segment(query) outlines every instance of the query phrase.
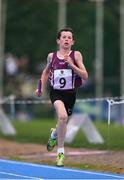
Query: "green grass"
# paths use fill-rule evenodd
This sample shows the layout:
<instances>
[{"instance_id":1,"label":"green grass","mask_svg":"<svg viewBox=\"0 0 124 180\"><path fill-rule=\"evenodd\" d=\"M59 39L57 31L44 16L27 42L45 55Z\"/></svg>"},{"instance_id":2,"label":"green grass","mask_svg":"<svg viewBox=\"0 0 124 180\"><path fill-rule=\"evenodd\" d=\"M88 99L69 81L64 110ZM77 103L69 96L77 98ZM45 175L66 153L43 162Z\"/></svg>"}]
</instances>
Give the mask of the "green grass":
<instances>
[{"instance_id":1,"label":"green grass","mask_svg":"<svg viewBox=\"0 0 124 180\"><path fill-rule=\"evenodd\" d=\"M51 127L55 127L56 121L52 119L40 119L42 120L35 119L37 120L27 121L28 122L12 121L12 122L17 132L18 133L14 136L6 136L0 133L0 138L8 139L13 140L19 142L26 143L45 144L47 143L49 134L49 131ZM101 149L110 150L122 150L124 149L124 145L123 141L124 137L124 126L122 126L115 124L111 124L109 127L109 134L108 133L108 126L106 122L102 123L98 121L94 123L96 127L103 137L105 142L104 143L104 144L89 144L85 136L82 132L81 130L78 132L74 140L71 144L66 144L66 146L74 147L89 148ZM95 164L85 164L73 162L74 163L66 163L66 167L74 167L74 168L91 170L107 172L122 173L123 173L123 169L118 167L113 167L113 165ZM28 161L24 158L20 158L19 156L14 156L16 157L9 157L9 159L21 161ZM46 164L53 165L53 162L49 161L49 159L44 163ZM36 163L41 163L38 159ZM108 139L108 134L109 136L109 138Z\"/></svg>"},{"instance_id":2,"label":"green grass","mask_svg":"<svg viewBox=\"0 0 124 180\"><path fill-rule=\"evenodd\" d=\"M12 121L13 124L17 132L16 136L6 136L0 133L0 137L3 138L19 141L17 142L28 142L42 144L46 144L48 140L49 132L50 128L55 126L56 123L55 120L51 119L42 119L40 120L35 120L24 122L16 121ZM110 125L109 130L110 130L108 135L108 127L107 123L105 123L95 122L95 125L103 137L105 142L104 143L104 144L89 144L85 136L82 132L81 129L78 133L74 140L71 144L66 144L66 146L77 147L89 148L106 149L110 148L112 150L123 150L124 148L123 137L124 139L124 126L117 125L113 124Z\"/></svg>"}]
</instances>

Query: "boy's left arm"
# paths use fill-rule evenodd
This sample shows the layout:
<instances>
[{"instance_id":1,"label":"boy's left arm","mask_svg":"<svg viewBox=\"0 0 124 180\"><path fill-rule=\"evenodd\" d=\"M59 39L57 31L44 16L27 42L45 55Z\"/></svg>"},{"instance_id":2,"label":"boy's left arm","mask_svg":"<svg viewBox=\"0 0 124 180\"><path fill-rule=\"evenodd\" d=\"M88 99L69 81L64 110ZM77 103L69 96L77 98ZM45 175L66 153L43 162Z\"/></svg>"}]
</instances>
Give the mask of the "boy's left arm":
<instances>
[{"instance_id":1,"label":"boy's left arm","mask_svg":"<svg viewBox=\"0 0 124 180\"><path fill-rule=\"evenodd\" d=\"M83 59L82 55L79 51L75 51L75 61L77 65L77 66L74 64L70 56L66 55L67 56L64 56L65 61L67 62L74 71L75 73L79 75L79 76L85 80L89 79L88 78L88 74L86 69L83 63Z\"/></svg>"}]
</instances>

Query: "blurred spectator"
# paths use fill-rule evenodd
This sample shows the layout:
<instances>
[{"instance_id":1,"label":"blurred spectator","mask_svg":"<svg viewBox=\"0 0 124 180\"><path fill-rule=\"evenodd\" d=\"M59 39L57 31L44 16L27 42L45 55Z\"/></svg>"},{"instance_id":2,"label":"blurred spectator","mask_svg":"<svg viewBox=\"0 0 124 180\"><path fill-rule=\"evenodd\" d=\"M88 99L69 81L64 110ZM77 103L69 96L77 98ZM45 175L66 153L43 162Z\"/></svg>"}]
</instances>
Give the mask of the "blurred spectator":
<instances>
[{"instance_id":1,"label":"blurred spectator","mask_svg":"<svg viewBox=\"0 0 124 180\"><path fill-rule=\"evenodd\" d=\"M7 96L13 94L15 95L17 101L18 100L29 100L31 99L33 95L34 89L33 84L34 86L34 78L33 80L30 74L29 76L29 59L27 55L22 55L22 56L17 58L16 56L11 53L7 53L5 56L4 61L4 95ZM26 104L28 103L23 104L19 103L21 104L15 104L16 114L15 112L15 117L19 120L25 121L26 120L30 120L32 119L34 115L33 110L33 104ZM7 112L7 108L5 106L5 108Z\"/></svg>"},{"instance_id":2,"label":"blurred spectator","mask_svg":"<svg viewBox=\"0 0 124 180\"><path fill-rule=\"evenodd\" d=\"M7 55L6 53L5 60L5 71L8 76L15 76L18 72L18 63L17 59L13 54L9 53Z\"/></svg>"},{"instance_id":3,"label":"blurred spectator","mask_svg":"<svg viewBox=\"0 0 124 180\"><path fill-rule=\"evenodd\" d=\"M14 90L18 89L15 87L19 85L17 83L16 79L17 81L18 71L18 60L16 56L11 53L6 53L5 57L4 58L4 95L9 95L14 93Z\"/></svg>"}]
</instances>

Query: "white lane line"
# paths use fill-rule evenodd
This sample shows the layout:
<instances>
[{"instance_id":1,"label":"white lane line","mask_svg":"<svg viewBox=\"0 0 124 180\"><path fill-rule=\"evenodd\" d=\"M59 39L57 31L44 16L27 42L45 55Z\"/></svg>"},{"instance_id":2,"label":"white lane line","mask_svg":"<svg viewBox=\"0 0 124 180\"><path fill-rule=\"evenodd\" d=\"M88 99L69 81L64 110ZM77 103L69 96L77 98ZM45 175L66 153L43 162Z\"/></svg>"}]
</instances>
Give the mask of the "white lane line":
<instances>
[{"instance_id":1,"label":"white lane line","mask_svg":"<svg viewBox=\"0 0 124 180\"><path fill-rule=\"evenodd\" d=\"M36 164L24 162L15 161L7 160L0 159L0 162L4 162L10 164L8 163L13 164L20 164L34 167L38 167L42 168L42 167L50 169L58 170L63 171L64 170L70 172L77 172L89 174L101 175L111 177L117 178L121 178L124 179L124 176L120 174L121 175L118 175L110 173L95 172L91 171L80 170L65 168L63 168L51 166L39 164Z\"/></svg>"},{"instance_id":2,"label":"white lane line","mask_svg":"<svg viewBox=\"0 0 124 180\"><path fill-rule=\"evenodd\" d=\"M35 177L27 176L19 174L11 173L0 171L0 174L14 176L23 178L34 179L39 180L43 180L43 179Z\"/></svg>"}]
</instances>

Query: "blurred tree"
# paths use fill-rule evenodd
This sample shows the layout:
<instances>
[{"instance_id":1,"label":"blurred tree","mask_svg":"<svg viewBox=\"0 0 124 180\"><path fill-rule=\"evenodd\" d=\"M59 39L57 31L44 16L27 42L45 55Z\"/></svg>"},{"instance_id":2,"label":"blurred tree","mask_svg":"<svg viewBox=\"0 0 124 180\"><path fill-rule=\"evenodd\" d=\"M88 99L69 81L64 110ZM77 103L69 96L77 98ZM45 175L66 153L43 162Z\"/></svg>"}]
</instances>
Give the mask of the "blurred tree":
<instances>
[{"instance_id":1,"label":"blurred tree","mask_svg":"<svg viewBox=\"0 0 124 180\"><path fill-rule=\"evenodd\" d=\"M31 74L38 74L36 67L42 63L46 63L46 56L48 52L56 50L56 40L58 13L58 5L57 0L7 0L8 3L7 14L6 39L5 44L5 52L10 52L14 54L19 57L23 56L25 53L29 58L30 69L29 70ZM95 47L95 27L96 23L95 18L95 4L87 0L68 0L67 7L67 26L74 28L76 42L74 46L76 50L77 49L81 51L84 57L84 61L88 70L90 77L91 82L93 86L94 81ZM119 50L119 0L105 0L104 5L104 63L104 76L105 81L104 88L104 93L107 93L109 91L114 95L119 95L119 83L118 85L119 77L119 63L120 59ZM112 82L113 76L117 81Z\"/></svg>"},{"instance_id":2,"label":"blurred tree","mask_svg":"<svg viewBox=\"0 0 124 180\"><path fill-rule=\"evenodd\" d=\"M25 1L19 0L18 1L14 0L8 1L8 10L7 19L6 40L6 52L10 51L15 54L19 56L26 54L29 56L30 62L30 69L31 73L35 72L34 66L35 67L38 62L44 61L49 50L53 49L54 50L56 46L55 39L55 34L57 30L57 21L57 5L55 2L47 1L43 2L38 0Z\"/></svg>"},{"instance_id":3,"label":"blurred tree","mask_svg":"<svg viewBox=\"0 0 124 180\"><path fill-rule=\"evenodd\" d=\"M120 19L119 12L119 1L115 0L107 0L105 4L105 9L104 28L104 68L105 86L105 91L107 91L113 93L115 96L120 95L120 83L119 85L120 77L120 54L119 37L120 39L119 30L119 17Z\"/></svg>"}]
</instances>

